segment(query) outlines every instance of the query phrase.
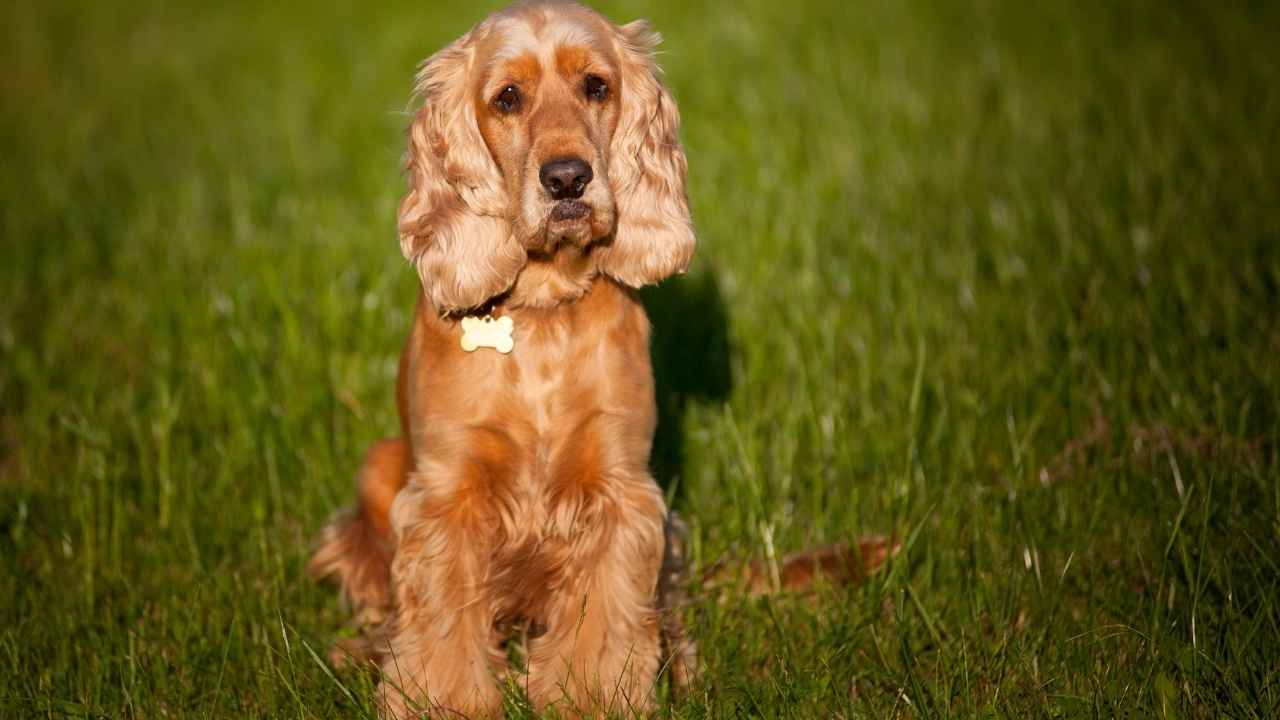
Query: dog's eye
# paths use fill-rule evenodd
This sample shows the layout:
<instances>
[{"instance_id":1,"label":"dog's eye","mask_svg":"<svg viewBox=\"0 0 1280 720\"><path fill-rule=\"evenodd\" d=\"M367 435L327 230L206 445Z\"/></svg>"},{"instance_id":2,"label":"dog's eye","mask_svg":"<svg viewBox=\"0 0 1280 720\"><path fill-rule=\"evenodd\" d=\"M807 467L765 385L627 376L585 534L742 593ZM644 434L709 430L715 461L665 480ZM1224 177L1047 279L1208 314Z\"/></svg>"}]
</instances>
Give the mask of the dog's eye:
<instances>
[{"instance_id":1,"label":"dog's eye","mask_svg":"<svg viewBox=\"0 0 1280 720\"><path fill-rule=\"evenodd\" d=\"M508 114L516 112L521 108L522 98L520 91L513 85L508 85L499 92L495 97L492 102L495 109L504 114Z\"/></svg>"},{"instance_id":2,"label":"dog's eye","mask_svg":"<svg viewBox=\"0 0 1280 720\"><path fill-rule=\"evenodd\" d=\"M584 79L584 92L588 99L599 101L603 101L608 97L609 89L607 82L601 77L594 75L587 75Z\"/></svg>"}]
</instances>

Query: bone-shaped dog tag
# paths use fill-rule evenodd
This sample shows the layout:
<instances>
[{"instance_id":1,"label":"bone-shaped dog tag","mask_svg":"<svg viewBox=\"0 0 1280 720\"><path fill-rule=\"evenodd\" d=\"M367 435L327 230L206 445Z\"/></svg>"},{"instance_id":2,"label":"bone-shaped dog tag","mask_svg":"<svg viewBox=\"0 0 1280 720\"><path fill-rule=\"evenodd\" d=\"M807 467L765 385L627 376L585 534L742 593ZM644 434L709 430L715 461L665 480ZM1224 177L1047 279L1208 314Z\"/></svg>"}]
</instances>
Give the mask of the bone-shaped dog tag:
<instances>
[{"instance_id":1,"label":"bone-shaped dog tag","mask_svg":"<svg viewBox=\"0 0 1280 720\"><path fill-rule=\"evenodd\" d=\"M480 317L469 316L462 318L461 325L463 332L461 339L461 348L467 352L472 352L481 347L490 347L503 354L507 354L513 349L514 343L512 336L513 322L509 316L504 316L496 319L490 316Z\"/></svg>"}]
</instances>

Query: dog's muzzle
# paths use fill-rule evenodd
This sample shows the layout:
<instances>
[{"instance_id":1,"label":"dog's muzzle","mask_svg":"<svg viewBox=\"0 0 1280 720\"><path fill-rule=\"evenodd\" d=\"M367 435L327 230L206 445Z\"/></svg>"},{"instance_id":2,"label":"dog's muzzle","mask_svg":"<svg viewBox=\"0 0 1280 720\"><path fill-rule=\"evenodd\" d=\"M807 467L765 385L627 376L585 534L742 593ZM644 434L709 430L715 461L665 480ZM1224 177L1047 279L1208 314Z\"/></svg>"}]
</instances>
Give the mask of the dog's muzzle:
<instances>
[{"instance_id":1,"label":"dog's muzzle","mask_svg":"<svg viewBox=\"0 0 1280 720\"><path fill-rule=\"evenodd\" d=\"M553 208L550 214L551 221L564 221L579 220L585 218L590 211L590 207L586 203L576 200L560 200Z\"/></svg>"}]
</instances>

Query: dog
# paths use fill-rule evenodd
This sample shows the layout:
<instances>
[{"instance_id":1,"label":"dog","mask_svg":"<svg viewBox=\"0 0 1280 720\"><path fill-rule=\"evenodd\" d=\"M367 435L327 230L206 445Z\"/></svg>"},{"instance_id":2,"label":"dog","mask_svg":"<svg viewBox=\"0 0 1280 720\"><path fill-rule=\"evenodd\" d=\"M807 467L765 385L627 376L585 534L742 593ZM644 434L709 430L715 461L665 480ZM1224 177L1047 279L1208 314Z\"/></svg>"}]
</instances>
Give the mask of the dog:
<instances>
[{"instance_id":1,"label":"dog","mask_svg":"<svg viewBox=\"0 0 1280 720\"><path fill-rule=\"evenodd\" d=\"M527 2L495 13L422 63L414 93L423 100L408 129L407 192L399 206L399 248L421 277L417 309L400 360L397 387L400 436L375 442L357 473L358 506L338 513L320 533L309 565L313 575L334 580L363 627L375 629L339 649L380 665L378 703L384 718L416 717L421 712L486 716L500 714L507 639L516 626L527 630L525 692L533 706L584 715L650 710L664 644L678 677L689 677L697 657L670 613L680 565L662 494L648 468L657 411L649 353L650 327L636 290L685 271L695 248L676 104L653 57L660 38L643 20L619 26L587 8L567 2ZM851 554L838 548L784 564L784 578L852 572Z\"/></svg>"},{"instance_id":2,"label":"dog","mask_svg":"<svg viewBox=\"0 0 1280 720\"><path fill-rule=\"evenodd\" d=\"M497 12L422 64L415 87L423 102L408 131L408 191L399 207L400 250L419 272L422 290L401 360L397 391L402 435L374 444L358 473L359 508L336 517L322 533L310 565L316 574L335 578L355 611L386 614L380 701L387 717L408 717L420 710L492 715L501 709L497 678L505 662L499 629L523 618L537 629L527 647L527 695L536 708L560 701L582 713L649 707L661 650L656 590L664 551L665 500L647 469L656 413L648 350L649 324L635 290L687 269L696 241L685 192L686 160L678 138L679 114L652 58L659 38L643 21L618 26L578 4L534 2ZM511 347L462 349L464 319L508 318Z\"/></svg>"}]
</instances>

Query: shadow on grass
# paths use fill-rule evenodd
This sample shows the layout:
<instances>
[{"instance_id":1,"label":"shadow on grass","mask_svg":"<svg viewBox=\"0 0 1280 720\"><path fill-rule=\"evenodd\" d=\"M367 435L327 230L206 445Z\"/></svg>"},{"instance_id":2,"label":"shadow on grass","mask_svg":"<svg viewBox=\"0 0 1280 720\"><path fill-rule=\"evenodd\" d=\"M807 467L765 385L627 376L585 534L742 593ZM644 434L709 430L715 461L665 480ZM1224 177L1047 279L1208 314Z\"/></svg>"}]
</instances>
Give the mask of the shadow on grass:
<instances>
[{"instance_id":1,"label":"shadow on grass","mask_svg":"<svg viewBox=\"0 0 1280 720\"><path fill-rule=\"evenodd\" d=\"M643 291L641 296L653 326L651 353L655 377L659 416L650 465L658 482L668 493L681 474L684 452L683 415L690 402L722 402L728 398L732 385L729 360L728 317L723 299L713 271L675 278Z\"/></svg>"}]
</instances>

